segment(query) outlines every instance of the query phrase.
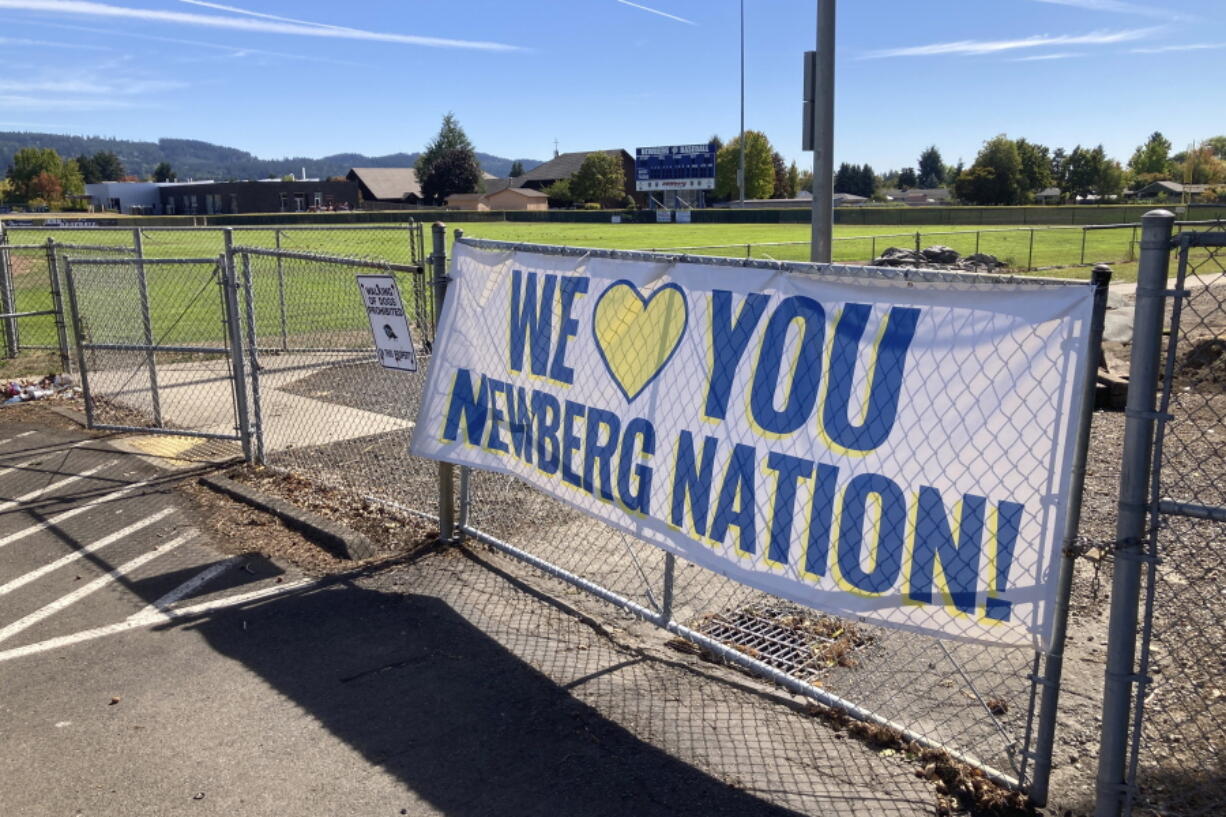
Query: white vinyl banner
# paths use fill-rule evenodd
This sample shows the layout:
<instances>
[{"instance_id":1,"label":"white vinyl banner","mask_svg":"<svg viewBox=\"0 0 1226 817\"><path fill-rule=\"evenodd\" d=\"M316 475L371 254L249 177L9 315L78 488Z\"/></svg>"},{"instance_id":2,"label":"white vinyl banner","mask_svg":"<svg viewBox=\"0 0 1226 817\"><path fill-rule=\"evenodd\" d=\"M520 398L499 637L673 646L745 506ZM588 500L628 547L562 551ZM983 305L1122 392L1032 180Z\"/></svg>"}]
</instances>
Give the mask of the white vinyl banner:
<instances>
[{"instance_id":1,"label":"white vinyl banner","mask_svg":"<svg viewBox=\"0 0 1226 817\"><path fill-rule=\"evenodd\" d=\"M814 274L727 265L478 249L459 242L411 449L416 455L513 475L600 521L739 582L828 613L937 636L1003 646L1047 648L1068 508L1075 432L1090 364L1091 286L987 281L970 276L937 282L829 270Z\"/></svg>"}]
</instances>

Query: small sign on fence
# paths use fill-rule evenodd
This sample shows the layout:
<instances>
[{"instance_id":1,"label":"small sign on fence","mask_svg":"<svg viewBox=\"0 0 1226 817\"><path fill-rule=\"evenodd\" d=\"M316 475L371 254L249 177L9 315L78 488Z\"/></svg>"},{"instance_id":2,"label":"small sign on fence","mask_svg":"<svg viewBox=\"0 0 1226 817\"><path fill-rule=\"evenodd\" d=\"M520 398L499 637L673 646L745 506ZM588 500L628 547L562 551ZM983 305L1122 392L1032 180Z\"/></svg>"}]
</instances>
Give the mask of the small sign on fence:
<instances>
[{"instance_id":1,"label":"small sign on fence","mask_svg":"<svg viewBox=\"0 0 1226 817\"><path fill-rule=\"evenodd\" d=\"M764 267L484 251L459 243L411 450L416 455L509 474L618 529L750 586L829 612L889 626L985 644L1047 648L1051 632L1060 549L1070 506L1072 459L1085 378L1089 376L1092 287L951 277L933 281L876 274L797 274Z\"/></svg>"},{"instance_id":2,"label":"small sign on fence","mask_svg":"<svg viewBox=\"0 0 1226 817\"><path fill-rule=\"evenodd\" d=\"M386 368L414 372L418 370L418 361L406 314L395 278L390 275L357 275L356 279L370 323L380 365Z\"/></svg>"}]
</instances>

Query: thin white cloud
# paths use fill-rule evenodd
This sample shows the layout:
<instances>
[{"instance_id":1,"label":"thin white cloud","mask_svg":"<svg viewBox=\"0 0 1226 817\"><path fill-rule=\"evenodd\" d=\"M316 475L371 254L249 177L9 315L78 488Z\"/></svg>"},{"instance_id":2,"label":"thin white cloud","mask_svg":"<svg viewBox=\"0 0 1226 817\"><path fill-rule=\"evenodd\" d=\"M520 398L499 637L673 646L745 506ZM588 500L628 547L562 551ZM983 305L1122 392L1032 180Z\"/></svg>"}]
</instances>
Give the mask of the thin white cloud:
<instances>
[{"instance_id":1,"label":"thin white cloud","mask_svg":"<svg viewBox=\"0 0 1226 817\"><path fill-rule=\"evenodd\" d=\"M0 37L0 45L19 47L43 47L72 50L109 51L114 49L104 46L38 40L22 38Z\"/></svg>"},{"instance_id":2,"label":"thin white cloud","mask_svg":"<svg viewBox=\"0 0 1226 817\"><path fill-rule=\"evenodd\" d=\"M671 14L626 0L617 0L618 3L658 15L672 20L690 25L698 25L694 21Z\"/></svg>"},{"instance_id":3,"label":"thin white cloud","mask_svg":"<svg viewBox=\"0 0 1226 817\"><path fill-rule=\"evenodd\" d=\"M353 30L339 26L302 20L248 10L203 0L178 0L182 3L245 15L258 18L309 26L342 30Z\"/></svg>"},{"instance_id":4,"label":"thin white cloud","mask_svg":"<svg viewBox=\"0 0 1226 817\"><path fill-rule=\"evenodd\" d=\"M1060 60L1088 56L1083 52L1059 52L1051 54L1036 55L1014 58L1007 61L1011 62L1024 62L1047 61Z\"/></svg>"},{"instance_id":5,"label":"thin white cloud","mask_svg":"<svg viewBox=\"0 0 1226 817\"><path fill-rule=\"evenodd\" d=\"M1133 41L1143 38L1159 30L1157 27L1116 31L1097 31L1082 35L1036 35L1019 39L987 41L979 40L966 40L875 51L864 55L863 59L950 55L971 56L991 54L1022 49L1078 45L1105 45Z\"/></svg>"},{"instance_id":6,"label":"thin white cloud","mask_svg":"<svg viewBox=\"0 0 1226 817\"><path fill-rule=\"evenodd\" d=\"M137 96L188 87L183 83L163 80L111 79L102 82L72 78L68 79L17 80L7 79L0 79L0 93L17 94L62 94L115 96Z\"/></svg>"},{"instance_id":7,"label":"thin white cloud","mask_svg":"<svg viewBox=\"0 0 1226 817\"><path fill-rule=\"evenodd\" d=\"M1096 11L1152 17L1172 21L1186 21L1192 18L1172 11L1160 5L1144 5L1116 0L1034 0L1037 2Z\"/></svg>"},{"instance_id":8,"label":"thin white cloud","mask_svg":"<svg viewBox=\"0 0 1226 817\"><path fill-rule=\"evenodd\" d=\"M29 96L21 94L0 94L0 107L31 110L55 110L59 111L70 110L74 112L125 109L141 107L141 105L129 100L122 100L111 98L90 98L47 96Z\"/></svg>"},{"instance_id":9,"label":"thin white cloud","mask_svg":"<svg viewBox=\"0 0 1226 817\"><path fill-rule=\"evenodd\" d=\"M212 42L135 33L130 31L68 24L37 23L52 28L85 32L110 36L126 37L164 43L214 49L228 52L227 57L263 56L356 67L369 67L363 63L261 49L251 48ZM193 61L192 57L179 61Z\"/></svg>"},{"instance_id":10,"label":"thin white cloud","mask_svg":"<svg viewBox=\"0 0 1226 817\"><path fill-rule=\"evenodd\" d=\"M241 17L221 16L117 6L85 0L0 0L0 9L6 9L99 18L135 20L248 32L381 42L428 47L468 49L491 51L519 51L519 47L501 43L452 39L334 27Z\"/></svg>"},{"instance_id":11,"label":"thin white cloud","mask_svg":"<svg viewBox=\"0 0 1226 817\"><path fill-rule=\"evenodd\" d=\"M1183 44L1131 49L1129 53L1142 54L1156 54L1194 50L1209 50L1226 49L1226 42L1220 43L1201 43Z\"/></svg>"}]
</instances>

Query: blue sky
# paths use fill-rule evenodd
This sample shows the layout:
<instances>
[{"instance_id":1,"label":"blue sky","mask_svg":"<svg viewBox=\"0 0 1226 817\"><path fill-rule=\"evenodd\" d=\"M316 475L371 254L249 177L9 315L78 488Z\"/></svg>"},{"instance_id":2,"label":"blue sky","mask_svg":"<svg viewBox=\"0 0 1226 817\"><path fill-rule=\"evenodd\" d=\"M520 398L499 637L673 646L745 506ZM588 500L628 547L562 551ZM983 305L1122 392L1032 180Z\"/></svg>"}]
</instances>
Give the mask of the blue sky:
<instances>
[{"instance_id":1,"label":"blue sky","mask_svg":"<svg viewBox=\"0 0 1226 817\"><path fill-rule=\"evenodd\" d=\"M549 158L556 138L561 151L699 142L716 133L729 139L738 129L738 0L312 0L0 0L0 130L34 130L140 139L193 138L234 146L267 158L353 151L373 155L422 149L446 111L454 112L479 150L508 157ZM841 0L838 21L836 159L887 169L912 164L923 147L935 142L948 162L971 161L983 141L1000 132L1057 147L1101 143L1122 162L1156 128L1177 146L1224 132L1220 65L1226 56L1226 2L1208 0ZM747 127L764 130L784 156L806 166L812 160L800 150L801 52L814 47L816 0L746 0Z\"/></svg>"}]
</instances>

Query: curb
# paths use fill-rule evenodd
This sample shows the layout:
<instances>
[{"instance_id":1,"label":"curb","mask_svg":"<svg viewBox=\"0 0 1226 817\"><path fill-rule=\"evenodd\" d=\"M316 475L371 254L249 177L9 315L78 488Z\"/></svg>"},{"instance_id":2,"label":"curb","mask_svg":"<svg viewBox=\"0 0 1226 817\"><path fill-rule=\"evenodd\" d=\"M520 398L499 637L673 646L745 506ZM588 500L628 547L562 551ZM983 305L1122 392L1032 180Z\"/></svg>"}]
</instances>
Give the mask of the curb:
<instances>
[{"instance_id":1,"label":"curb","mask_svg":"<svg viewBox=\"0 0 1226 817\"><path fill-rule=\"evenodd\" d=\"M198 478L199 483L211 489L279 518L289 527L305 535L340 557L352 560L371 558L377 554L374 544L366 537L344 526L228 478L220 475L210 475Z\"/></svg>"}]
</instances>

